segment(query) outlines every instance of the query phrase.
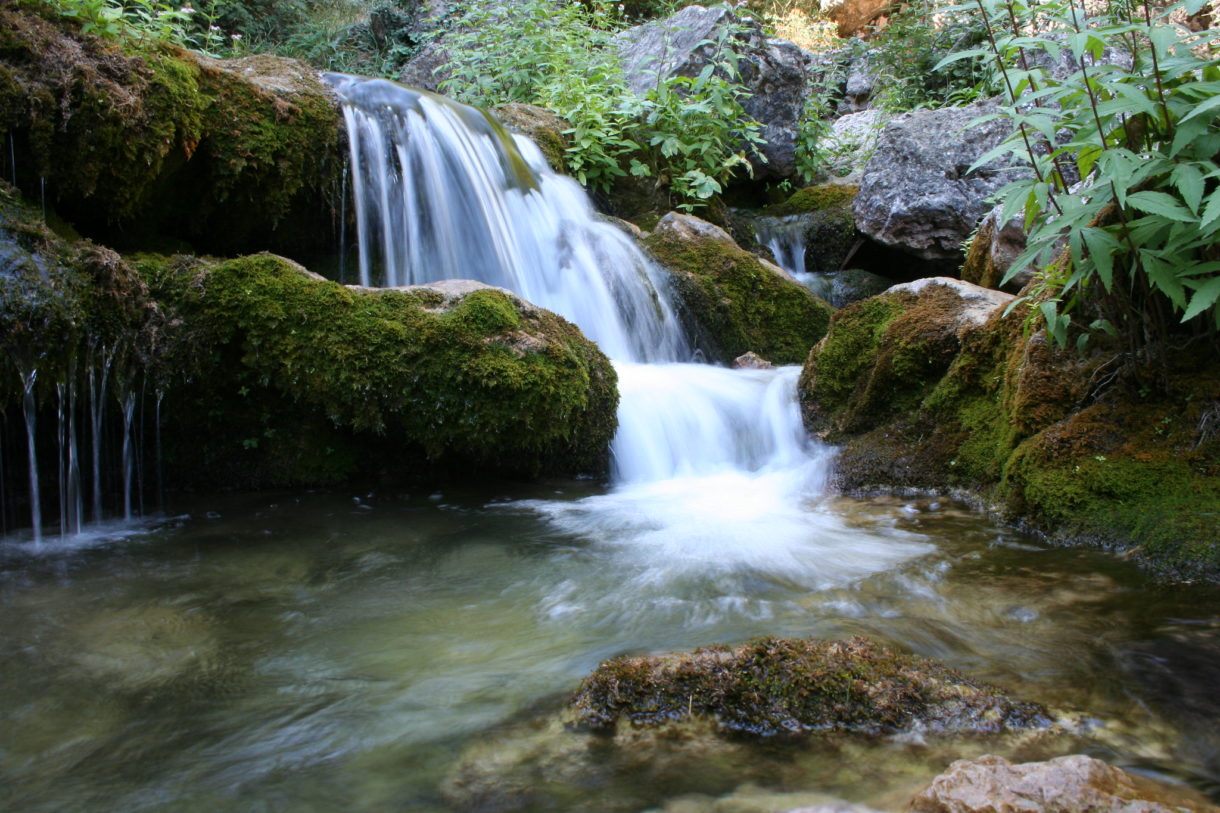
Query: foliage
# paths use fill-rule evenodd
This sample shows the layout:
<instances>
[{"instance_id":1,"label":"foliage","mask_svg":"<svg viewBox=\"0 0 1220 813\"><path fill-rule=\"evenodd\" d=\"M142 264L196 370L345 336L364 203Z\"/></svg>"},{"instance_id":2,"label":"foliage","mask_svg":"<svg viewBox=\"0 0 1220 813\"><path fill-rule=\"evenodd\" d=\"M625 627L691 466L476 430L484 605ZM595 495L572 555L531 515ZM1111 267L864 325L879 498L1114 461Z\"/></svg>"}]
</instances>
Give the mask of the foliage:
<instances>
[{"instance_id":1,"label":"foliage","mask_svg":"<svg viewBox=\"0 0 1220 813\"><path fill-rule=\"evenodd\" d=\"M1077 343L1082 347L1092 333L1119 335L1131 354L1161 350L1174 335L1215 337L1220 324L1220 255L1215 246L1220 235L1220 66L1213 31L1195 33L1170 21L1171 12L1197 13L1203 0L1192 0L1157 12L1115 1L1096 14L1086 15L1079 0L1031 3L1022 0L978 0L994 38L991 45L960 56L972 60L989 49L1002 67L1010 103L1000 109L1016 126L1008 142L976 162L981 165L1002 151L1017 154L1033 163L1032 175L1001 190L1005 219L1024 210L1029 236L1027 251L1012 264L1010 277L1032 262L1041 268L1035 300L1052 338L1062 346L1078 328ZM1082 316L1087 328L1073 322L1073 313ZM1052 71L1049 67L1066 63L1068 70Z\"/></svg>"},{"instance_id":2,"label":"foliage","mask_svg":"<svg viewBox=\"0 0 1220 813\"><path fill-rule=\"evenodd\" d=\"M217 22L224 10L224 0L201 0L197 8L188 0L180 6L166 0L45 0L63 16L78 19L83 33L114 39L123 39L143 45L159 42L167 42L214 57L229 55L242 49L240 33L226 36Z\"/></svg>"},{"instance_id":3,"label":"foliage","mask_svg":"<svg viewBox=\"0 0 1220 813\"><path fill-rule=\"evenodd\" d=\"M999 92L989 62L984 55L971 49L985 41L987 31L975 10L965 6L939 7L934 0L910 0L878 33L875 50L870 52L871 67L877 72L877 102L884 109L899 112L920 108L964 104ZM971 57L959 57L951 63L942 62L947 56L971 52Z\"/></svg>"},{"instance_id":4,"label":"foliage","mask_svg":"<svg viewBox=\"0 0 1220 813\"><path fill-rule=\"evenodd\" d=\"M832 120L838 108L839 88L845 77L845 67L837 64L811 91L805 102L797 128L795 150L796 172L806 184L813 183L833 171L839 162L841 146L834 137Z\"/></svg>"},{"instance_id":5,"label":"foliage","mask_svg":"<svg viewBox=\"0 0 1220 813\"><path fill-rule=\"evenodd\" d=\"M522 0L508 12L498 7L471 3L445 38L453 56L450 76L442 85L444 91L469 104L492 105L513 101L539 104L556 112L571 123L568 166L580 183L605 189L629 167L632 174L660 178L688 210L720 192L738 169L751 170L745 152L760 142L759 127L741 108L734 42L739 29L726 24L715 40L704 43L709 53L708 65L696 76L661 77L642 99L632 95L624 82L612 36L622 21L618 8L603 0L557 6L545 0Z\"/></svg>"}]
</instances>

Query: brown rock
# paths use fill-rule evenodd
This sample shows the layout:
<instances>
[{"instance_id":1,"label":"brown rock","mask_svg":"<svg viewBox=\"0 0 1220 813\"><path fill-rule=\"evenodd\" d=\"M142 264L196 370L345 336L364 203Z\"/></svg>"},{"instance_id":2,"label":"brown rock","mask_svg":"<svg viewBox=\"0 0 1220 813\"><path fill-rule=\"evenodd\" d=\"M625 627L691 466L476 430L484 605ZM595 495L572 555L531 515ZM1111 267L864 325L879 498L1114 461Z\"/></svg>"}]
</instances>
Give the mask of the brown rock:
<instances>
[{"instance_id":1,"label":"brown rock","mask_svg":"<svg viewBox=\"0 0 1220 813\"><path fill-rule=\"evenodd\" d=\"M736 369L774 369L773 364L752 351L750 351L735 358L732 365Z\"/></svg>"},{"instance_id":2,"label":"brown rock","mask_svg":"<svg viewBox=\"0 0 1220 813\"><path fill-rule=\"evenodd\" d=\"M1036 763L1013 764L1001 757L989 755L972 760L958 760L911 801L908 809L914 813L1101 813L1154 813L1185 810L1203 812L1220 810L1192 791L1131 774L1085 755L1073 755Z\"/></svg>"},{"instance_id":3,"label":"brown rock","mask_svg":"<svg viewBox=\"0 0 1220 813\"><path fill-rule=\"evenodd\" d=\"M840 37L847 38L861 35L867 27L897 5L893 0L821 0L821 11L837 24L837 32Z\"/></svg>"}]
</instances>

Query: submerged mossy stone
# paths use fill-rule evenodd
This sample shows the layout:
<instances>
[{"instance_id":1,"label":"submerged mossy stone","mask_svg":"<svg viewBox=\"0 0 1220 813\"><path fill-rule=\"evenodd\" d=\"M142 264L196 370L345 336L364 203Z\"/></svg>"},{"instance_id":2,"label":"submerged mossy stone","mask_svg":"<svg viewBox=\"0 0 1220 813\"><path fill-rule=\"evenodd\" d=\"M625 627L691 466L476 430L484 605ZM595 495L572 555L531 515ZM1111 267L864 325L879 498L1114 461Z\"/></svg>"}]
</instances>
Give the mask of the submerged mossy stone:
<instances>
[{"instance_id":1,"label":"submerged mossy stone","mask_svg":"<svg viewBox=\"0 0 1220 813\"><path fill-rule=\"evenodd\" d=\"M750 350L777 364L801 363L811 347L825 334L833 308L775 266L744 250L722 229L692 216L672 212L666 215L643 244L668 272L689 333L711 358L726 363Z\"/></svg>"},{"instance_id":2,"label":"submerged mossy stone","mask_svg":"<svg viewBox=\"0 0 1220 813\"><path fill-rule=\"evenodd\" d=\"M147 247L159 240L187 241L201 250L220 252L267 247L305 250L327 241L335 230L342 168L341 121L337 105L311 69L292 60L262 55L226 61L208 59L158 43L120 44L80 33L74 22L56 15L51 6L8 4L0 10L0 127L10 136L18 183L28 194L39 193L83 233L120 248Z\"/></svg>"},{"instance_id":3,"label":"submerged mossy stone","mask_svg":"<svg viewBox=\"0 0 1220 813\"><path fill-rule=\"evenodd\" d=\"M176 420L166 444L172 467L181 477L234 484L263 485L339 482L360 475L407 477L431 470L480 470L517 475L599 473L606 469L617 404L616 377L607 359L575 326L500 289L465 281L386 289L356 288L329 282L278 256L263 254L218 263L197 260L144 258L140 266L154 279L154 290L172 304L185 329L176 354L185 379L167 404Z\"/></svg>"},{"instance_id":4,"label":"submerged mossy stone","mask_svg":"<svg viewBox=\"0 0 1220 813\"><path fill-rule=\"evenodd\" d=\"M721 731L764 735L833 732L892 733L917 727L932 733L994 733L1050 724L1046 711L1036 704L1015 700L998 690L979 684L938 662L896 652L859 636L839 641L765 638L733 648L718 646L670 656L622 657L604 663L581 684L571 703L579 723L594 729L613 728L621 721L644 726L668 725L692 719L710 718Z\"/></svg>"},{"instance_id":5,"label":"submerged mossy stone","mask_svg":"<svg viewBox=\"0 0 1220 813\"><path fill-rule=\"evenodd\" d=\"M1054 347L1042 331L1028 334L1023 327L1032 305L1024 303L1008 317L997 307L983 323L958 332L947 320L949 311L934 306L943 292L922 304L906 299L900 286L838 312L824 341L811 352L798 387L807 426L841 446L835 469L836 485L849 492L910 489L963 492L1053 541L1125 551L1146 566L1170 577L1220 579L1220 360L1203 352L1170 353L1158 369L1136 364L1121 365L1113 352L1100 347L1085 355ZM942 283L930 280L925 295Z\"/></svg>"}]
</instances>

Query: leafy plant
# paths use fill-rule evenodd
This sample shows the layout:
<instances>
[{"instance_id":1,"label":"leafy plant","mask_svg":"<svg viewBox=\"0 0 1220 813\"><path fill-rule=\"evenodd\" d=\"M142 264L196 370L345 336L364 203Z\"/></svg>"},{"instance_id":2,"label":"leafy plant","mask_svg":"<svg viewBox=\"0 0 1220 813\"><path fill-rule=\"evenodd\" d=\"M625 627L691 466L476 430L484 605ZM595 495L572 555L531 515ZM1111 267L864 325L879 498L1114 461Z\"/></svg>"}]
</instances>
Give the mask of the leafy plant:
<instances>
[{"instance_id":1,"label":"leafy plant","mask_svg":"<svg viewBox=\"0 0 1220 813\"><path fill-rule=\"evenodd\" d=\"M211 0L194 7L189 0L179 6L166 0L46 0L63 16L79 19L82 32L112 39L122 39L142 45L158 42L166 42L214 57L231 54L234 49L240 49L240 36L226 38L216 21L224 7L223 0Z\"/></svg>"},{"instance_id":2,"label":"leafy plant","mask_svg":"<svg viewBox=\"0 0 1220 813\"><path fill-rule=\"evenodd\" d=\"M1011 265L1009 279L1031 263L1040 268L1035 303L1051 337L1062 346L1074 336L1081 347L1094 335L1105 333L1121 338L1130 354L1160 354L1170 341L1204 336L1215 342L1220 323L1220 66L1214 30L1195 33L1171 21L1172 13L1198 13L1204 0L1189 0L1158 11L1124 2L1111 2L1098 13L1086 14L1082 0L976 0L989 30L988 45L955 57L970 60L988 52L1001 70L1009 101L999 112L1015 123L1014 133L1001 147L979 159L980 165L1003 153L1015 153L1031 163L1031 176L1008 185L1001 193L1005 219L1023 211L1029 235L1027 250Z\"/></svg>"},{"instance_id":3,"label":"leafy plant","mask_svg":"<svg viewBox=\"0 0 1220 813\"><path fill-rule=\"evenodd\" d=\"M734 44L741 30L731 25L723 26L715 39L701 43L709 56L707 64L698 75L661 77L642 99L631 93L624 82L612 34L623 22L617 6L603 0L555 5L547 0L522 0L508 9L488 4L470 4L455 21L446 39L452 58L449 77L441 89L465 102L486 105L515 101L545 105L571 123L568 166L582 184L605 189L628 170L636 176L653 176L664 182L685 208L692 208L721 191L738 169L751 169L745 153L760 142L759 125L742 111Z\"/></svg>"},{"instance_id":4,"label":"leafy plant","mask_svg":"<svg viewBox=\"0 0 1220 813\"><path fill-rule=\"evenodd\" d=\"M911 0L890 18L888 25L879 31L869 60L877 75L877 102L882 108L895 112L965 103L1000 92L991 63L986 54L972 49L986 41L987 30L974 9L963 6L938 6L934 0ZM958 55L951 63L944 60L951 55Z\"/></svg>"}]
</instances>

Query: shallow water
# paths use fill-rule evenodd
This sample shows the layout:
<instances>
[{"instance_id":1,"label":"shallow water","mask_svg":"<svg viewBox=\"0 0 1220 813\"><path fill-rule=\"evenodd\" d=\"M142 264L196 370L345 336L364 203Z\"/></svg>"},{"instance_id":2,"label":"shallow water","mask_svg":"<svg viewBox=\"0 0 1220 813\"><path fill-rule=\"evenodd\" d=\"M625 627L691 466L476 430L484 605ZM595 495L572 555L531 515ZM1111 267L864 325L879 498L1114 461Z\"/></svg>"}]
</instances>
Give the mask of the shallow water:
<instances>
[{"instance_id":1,"label":"shallow water","mask_svg":"<svg viewBox=\"0 0 1220 813\"><path fill-rule=\"evenodd\" d=\"M910 791L957 757L993 751L1031 759L1084 750L1123 765L1181 779L1216 795L1220 604L1214 587L1153 585L1130 566L1104 554L1047 548L945 502L833 498L785 504L765 498L785 490L767 475L720 474L614 489L573 482L424 494L259 494L177 505L178 517L140 533L33 552L11 542L1 547L0 701L8 718L0 731L0 807L27 810L308 810L465 809L710 810L716 800L742 810L782 810L822 793L898 809ZM811 739L802 744L724 740L709 744L594 741L556 725L553 715L583 675L614 654L682 649L768 634L834 637L857 633L902 646L1074 715L1076 735L923 742L920 737Z\"/></svg>"}]
</instances>

